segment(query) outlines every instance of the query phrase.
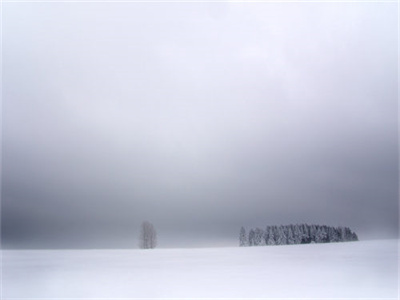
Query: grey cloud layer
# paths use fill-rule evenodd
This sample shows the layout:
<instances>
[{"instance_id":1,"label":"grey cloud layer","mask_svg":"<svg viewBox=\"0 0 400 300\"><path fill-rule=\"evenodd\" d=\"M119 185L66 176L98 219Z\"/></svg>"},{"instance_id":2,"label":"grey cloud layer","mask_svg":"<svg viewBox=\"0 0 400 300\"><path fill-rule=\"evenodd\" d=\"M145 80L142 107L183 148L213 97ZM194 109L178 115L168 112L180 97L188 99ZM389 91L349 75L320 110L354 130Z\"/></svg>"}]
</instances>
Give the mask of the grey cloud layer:
<instances>
[{"instance_id":1,"label":"grey cloud layer","mask_svg":"<svg viewBox=\"0 0 400 300\"><path fill-rule=\"evenodd\" d=\"M4 244L17 247L130 247L136 245L136 235L141 220L148 219L159 227L160 245L183 245L212 244L236 238L238 227L301 222L315 222L349 226L366 237L376 234L391 236L397 233L398 214L397 89L397 17L395 4L361 3L280 3L218 4L160 3L98 3L3 4L3 149L2 212Z\"/></svg>"}]
</instances>

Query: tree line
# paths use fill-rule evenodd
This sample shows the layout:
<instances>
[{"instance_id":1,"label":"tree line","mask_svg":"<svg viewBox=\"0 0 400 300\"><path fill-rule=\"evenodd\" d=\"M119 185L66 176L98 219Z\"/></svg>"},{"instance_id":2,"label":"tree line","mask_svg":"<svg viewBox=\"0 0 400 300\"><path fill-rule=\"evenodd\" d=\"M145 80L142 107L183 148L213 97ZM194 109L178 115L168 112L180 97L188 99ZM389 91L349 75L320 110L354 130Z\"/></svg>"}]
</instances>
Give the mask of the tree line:
<instances>
[{"instance_id":1,"label":"tree line","mask_svg":"<svg viewBox=\"0 0 400 300\"><path fill-rule=\"evenodd\" d=\"M275 245L289 245L298 244L321 243L341 242L352 241L358 241L358 236L347 227L336 227L321 225L295 224L297 225L290 224L292 225L271 226L267 226L265 230L260 228L250 229L247 235L245 227L241 227L239 237L239 246L252 246Z\"/></svg>"}]
</instances>

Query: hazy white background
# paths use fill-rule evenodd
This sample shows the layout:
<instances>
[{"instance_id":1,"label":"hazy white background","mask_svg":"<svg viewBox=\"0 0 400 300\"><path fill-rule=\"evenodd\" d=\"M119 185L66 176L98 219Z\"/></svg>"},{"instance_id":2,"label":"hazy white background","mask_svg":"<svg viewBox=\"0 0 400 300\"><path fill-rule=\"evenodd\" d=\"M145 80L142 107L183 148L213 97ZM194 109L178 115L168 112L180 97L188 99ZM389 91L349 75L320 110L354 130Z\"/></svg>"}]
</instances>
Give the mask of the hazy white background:
<instances>
[{"instance_id":1,"label":"hazy white background","mask_svg":"<svg viewBox=\"0 0 400 300\"><path fill-rule=\"evenodd\" d=\"M397 237L398 225L397 29L398 3L121 3L2 3L3 78L2 193L3 246L7 247L40 248L136 248L139 225L146 218L157 226L160 247L235 245L240 226L260 226L296 223L313 223L348 226L362 238Z\"/></svg>"}]
</instances>

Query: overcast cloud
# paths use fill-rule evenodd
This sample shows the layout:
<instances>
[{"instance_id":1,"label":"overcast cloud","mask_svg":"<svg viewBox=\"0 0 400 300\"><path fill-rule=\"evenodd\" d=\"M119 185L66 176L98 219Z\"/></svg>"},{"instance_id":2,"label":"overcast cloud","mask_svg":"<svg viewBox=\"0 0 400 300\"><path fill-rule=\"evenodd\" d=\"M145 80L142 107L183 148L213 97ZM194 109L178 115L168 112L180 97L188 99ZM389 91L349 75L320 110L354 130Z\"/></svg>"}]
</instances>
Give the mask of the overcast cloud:
<instances>
[{"instance_id":1,"label":"overcast cloud","mask_svg":"<svg viewBox=\"0 0 400 300\"><path fill-rule=\"evenodd\" d=\"M136 247L139 225L144 220L150 220L158 230L160 247L235 245L240 226L248 227L297 223L313 223L351 227L361 239L396 236L398 228L397 3L13 3L3 3L3 53L2 214L3 246L45 248L103 247L108 248Z\"/></svg>"}]
</instances>

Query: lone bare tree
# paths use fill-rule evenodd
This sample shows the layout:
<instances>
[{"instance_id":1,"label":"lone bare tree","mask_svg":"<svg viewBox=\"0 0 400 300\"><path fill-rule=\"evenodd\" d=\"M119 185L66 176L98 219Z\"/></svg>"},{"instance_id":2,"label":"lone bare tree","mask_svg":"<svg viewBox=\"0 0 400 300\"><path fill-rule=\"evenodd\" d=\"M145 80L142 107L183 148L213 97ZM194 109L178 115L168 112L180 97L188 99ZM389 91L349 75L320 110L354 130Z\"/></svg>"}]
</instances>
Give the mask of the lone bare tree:
<instances>
[{"instance_id":1,"label":"lone bare tree","mask_svg":"<svg viewBox=\"0 0 400 300\"><path fill-rule=\"evenodd\" d=\"M157 236L156 231L154 227L150 222L146 221L144 221L141 226L139 241L139 247L142 249L151 249L156 247L157 245Z\"/></svg>"}]
</instances>

